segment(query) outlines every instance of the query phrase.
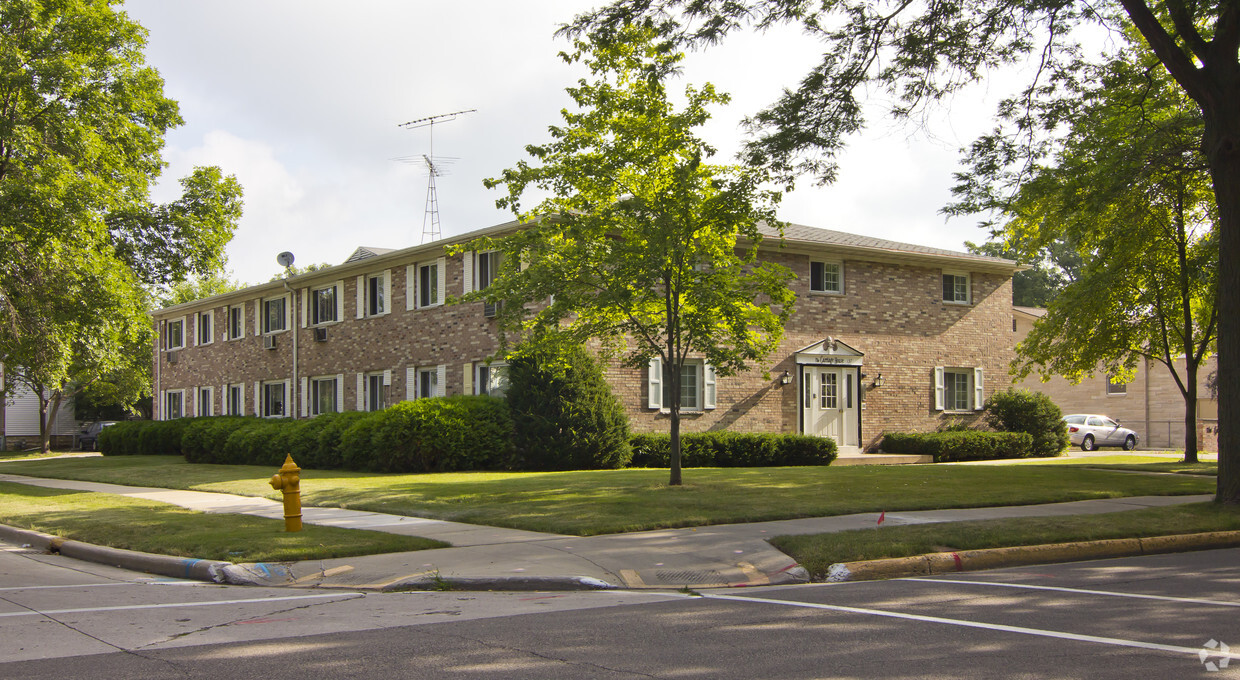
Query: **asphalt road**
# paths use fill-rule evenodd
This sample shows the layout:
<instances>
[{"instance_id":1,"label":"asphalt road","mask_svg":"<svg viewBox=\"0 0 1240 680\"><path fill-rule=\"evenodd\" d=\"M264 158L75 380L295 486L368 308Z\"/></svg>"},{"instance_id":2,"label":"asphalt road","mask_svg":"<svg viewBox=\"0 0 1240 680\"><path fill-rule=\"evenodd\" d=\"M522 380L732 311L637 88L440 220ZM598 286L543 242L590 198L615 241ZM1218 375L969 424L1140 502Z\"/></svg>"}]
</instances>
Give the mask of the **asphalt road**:
<instances>
[{"instance_id":1,"label":"asphalt road","mask_svg":"<svg viewBox=\"0 0 1240 680\"><path fill-rule=\"evenodd\" d=\"M244 588L171 581L11 548L0 553L0 678L458 678L1194 678L1240 678L1240 549L979 572L943 578L709 591L702 597L662 592L510 593L428 592L368 594L345 590ZM1235 644L1234 661L1217 655L1223 644Z\"/></svg>"}]
</instances>

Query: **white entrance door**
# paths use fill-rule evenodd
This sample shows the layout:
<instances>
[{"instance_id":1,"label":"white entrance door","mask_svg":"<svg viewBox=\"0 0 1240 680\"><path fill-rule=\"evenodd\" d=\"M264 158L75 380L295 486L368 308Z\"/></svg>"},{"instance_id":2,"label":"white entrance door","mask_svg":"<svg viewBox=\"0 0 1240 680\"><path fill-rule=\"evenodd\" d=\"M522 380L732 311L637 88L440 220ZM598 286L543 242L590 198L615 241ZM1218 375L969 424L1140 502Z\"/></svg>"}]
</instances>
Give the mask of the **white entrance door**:
<instances>
[{"instance_id":1,"label":"white entrance door","mask_svg":"<svg viewBox=\"0 0 1240 680\"><path fill-rule=\"evenodd\" d=\"M811 435L830 437L842 446L857 446L856 370L807 366L804 368L803 395L803 412L804 432Z\"/></svg>"}]
</instances>

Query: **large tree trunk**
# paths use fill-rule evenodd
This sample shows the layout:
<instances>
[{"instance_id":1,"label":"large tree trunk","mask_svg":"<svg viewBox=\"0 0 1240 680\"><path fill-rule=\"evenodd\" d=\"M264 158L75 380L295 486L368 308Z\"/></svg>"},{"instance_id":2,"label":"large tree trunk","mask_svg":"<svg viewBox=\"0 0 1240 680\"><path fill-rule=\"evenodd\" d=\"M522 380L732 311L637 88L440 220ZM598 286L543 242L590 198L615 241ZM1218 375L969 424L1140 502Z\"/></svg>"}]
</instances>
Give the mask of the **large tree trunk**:
<instances>
[{"instance_id":1,"label":"large tree trunk","mask_svg":"<svg viewBox=\"0 0 1240 680\"><path fill-rule=\"evenodd\" d=\"M669 385L670 399L669 409L670 413L670 467L669 486L682 486L682 464L680 433L680 409L681 405L680 384L682 371L679 366L669 361L664 363L665 377L665 384Z\"/></svg>"},{"instance_id":2,"label":"large tree trunk","mask_svg":"<svg viewBox=\"0 0 1240 680\"><path fill-rule=\"evenodd\" d=\"M40 388L39 393L40 415L40 440L42 453L47 454L51 452L50 441L52 426L57 415L61 401L61 396L60 392L54 392L51 397L45 398L41 395L45 392Z\"/></svg>"},{"instance_id":3,"label":"large tree trunk","mask_svg":"<svg viewBox=\"0 0 1240 680\"><path fill-rule=\"evenodd\" d=\"M1218 208L1219 251L1218 322L1219 453L1216 501L1233 505L1240 504L1240 251L1240 100L1234 105L1206 113L1205 151L1209 160L1213 185Z\"/></svg>"},{"instance_id":4,"label":"large tree trunk","mask_svg":"<svg viewBox=\"0 0 1240 680\"><path fill-rule=\"evenodd\" d=\"M1187 381L1185 397L1185 406L1184 423L1186 429L1184 443L1184 463L1198 463L1197 412L1198 389L1197 384L1198 366L1190 357L1186 357L1186 375ZM1194 351L1191 346L1188 351Z\"/></svg>"}]
</instances>

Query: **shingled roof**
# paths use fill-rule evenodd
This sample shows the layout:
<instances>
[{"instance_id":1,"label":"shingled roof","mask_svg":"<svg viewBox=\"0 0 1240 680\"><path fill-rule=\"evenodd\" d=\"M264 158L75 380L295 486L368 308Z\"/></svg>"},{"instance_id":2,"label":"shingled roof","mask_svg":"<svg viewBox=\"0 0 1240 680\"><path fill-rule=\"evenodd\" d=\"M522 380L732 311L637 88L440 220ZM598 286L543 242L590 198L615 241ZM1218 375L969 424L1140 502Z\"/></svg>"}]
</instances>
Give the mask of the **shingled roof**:
<instances>
[{"instance_id":1,"label":"shingled roof","mask_svg":"<svg viewBox=\"0 0 1240 680\"><path fill-rule=\"evenodd\" d=\"M885 251L895 254L936 256L1000 265L1015 265L1014 261L1000 258L893 241L855 234L789 223L784 228L784 239L786 243L802 243L818 245L829 245L873 251ZM777 237L777 230L763 223L760 228L763 234L772 237Z\"/></svg>"}]
</instances>

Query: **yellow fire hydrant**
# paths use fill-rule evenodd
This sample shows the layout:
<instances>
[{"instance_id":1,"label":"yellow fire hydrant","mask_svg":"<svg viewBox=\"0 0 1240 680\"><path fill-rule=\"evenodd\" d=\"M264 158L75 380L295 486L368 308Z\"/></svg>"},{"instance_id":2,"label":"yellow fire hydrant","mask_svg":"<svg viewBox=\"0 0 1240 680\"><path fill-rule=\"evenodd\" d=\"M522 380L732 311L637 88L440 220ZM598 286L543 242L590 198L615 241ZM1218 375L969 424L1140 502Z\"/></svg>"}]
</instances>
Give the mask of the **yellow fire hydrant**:
<instances>
[{"instance_id":1,"label":"yellow fire hydrant","mask_svg":"<svg viewBox=\"0 0 1240 680\"><path fill-rule=\"evenodd\" d=\"M283 491L285 526L287 532L296 532L302 530L302 519L299 480L300 469L295 463L289 454L279 472L271 477L270 484L274 489Z\"/></svg>"}]
</instances>

